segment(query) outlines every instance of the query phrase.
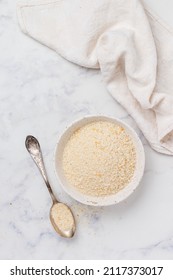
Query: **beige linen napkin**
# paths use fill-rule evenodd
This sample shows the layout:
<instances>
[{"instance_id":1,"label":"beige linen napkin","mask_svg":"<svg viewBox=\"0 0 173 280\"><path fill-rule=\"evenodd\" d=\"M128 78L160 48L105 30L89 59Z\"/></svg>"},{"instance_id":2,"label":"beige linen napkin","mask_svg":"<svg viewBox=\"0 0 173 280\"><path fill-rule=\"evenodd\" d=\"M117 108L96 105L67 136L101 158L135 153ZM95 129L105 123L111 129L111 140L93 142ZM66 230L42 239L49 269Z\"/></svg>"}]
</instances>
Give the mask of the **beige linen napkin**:
<instances>
[{"instance_id":1,"label":"beige linen napkin","mask_svg":"<svg viewBox=\"0 0 173 280\"><path fill-rule=\"evenodd\" d=\"M23 32L49 47L70 61L85 67L94 68L100 68L108 89L112 95L128 112L132 116L150 144L152 148L161 153L173 155L173 31L168 27L143 4L138 0L23 0L18 3L17 9L19 22Z\"/></svg>"}]
</instances>

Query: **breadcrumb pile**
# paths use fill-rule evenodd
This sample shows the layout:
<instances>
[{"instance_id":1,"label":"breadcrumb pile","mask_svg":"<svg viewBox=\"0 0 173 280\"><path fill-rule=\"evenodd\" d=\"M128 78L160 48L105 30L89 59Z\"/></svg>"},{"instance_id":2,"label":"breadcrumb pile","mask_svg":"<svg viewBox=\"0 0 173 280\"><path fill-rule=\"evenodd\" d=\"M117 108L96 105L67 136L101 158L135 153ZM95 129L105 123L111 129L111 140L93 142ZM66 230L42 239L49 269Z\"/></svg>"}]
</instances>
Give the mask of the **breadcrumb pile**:
<instances>
[{"instance_id":1,"label":"breadcrumb pile","mask_svg":"<svg viewBox=\"0 0 173 280\"><path fill-rule=\"evenodd\" d=\"M73 217L70 210L68 208L65 204L59 203L55 203L52 208L51 215L53 221L56 226L58 226L59 230L63 232L69 230L73 227L74 222Z\"/></svg>"},{"instance_id":2,"label":"breadcrumb pile","mask_svg":"<svg viewBox=\"0 0 173 280\"><path fill-rule=\"evenodd\" d=\"M115 123L107 121L94 121L82 127L74 132L66 144L63 152L62 163L64 174L69 184L74 187L80 192L86 195L99 197L114 194L123 189L131 180L134 174L136 163L136 153L134 144L131 138L123 127Z\"/></svg>"}]
</instances>

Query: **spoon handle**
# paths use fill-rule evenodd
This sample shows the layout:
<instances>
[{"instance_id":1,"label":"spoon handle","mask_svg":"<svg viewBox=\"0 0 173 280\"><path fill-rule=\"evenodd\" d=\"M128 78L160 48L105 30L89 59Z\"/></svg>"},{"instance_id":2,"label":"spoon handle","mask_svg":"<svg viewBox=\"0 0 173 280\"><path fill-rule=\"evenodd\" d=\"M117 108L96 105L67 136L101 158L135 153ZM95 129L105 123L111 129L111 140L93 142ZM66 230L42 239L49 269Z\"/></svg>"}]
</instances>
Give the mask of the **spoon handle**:
<instances>
[{"instance_id":1,"label":"spoon handle","mask_svg":"<svg viewBox=\"0 0 173 280\"><path fill-rule=\"evenodd\" d=\"M52 189L48 180L47 174L46 172L44 163L41 150L40 145L37 139L33 136L30 135L26 137L25 145L27 150L31 156L33 160L37 166L45 182L51 197L53 201L53 203L57 202L57 200L54 195Z\"/></svg>"}]
</instances>

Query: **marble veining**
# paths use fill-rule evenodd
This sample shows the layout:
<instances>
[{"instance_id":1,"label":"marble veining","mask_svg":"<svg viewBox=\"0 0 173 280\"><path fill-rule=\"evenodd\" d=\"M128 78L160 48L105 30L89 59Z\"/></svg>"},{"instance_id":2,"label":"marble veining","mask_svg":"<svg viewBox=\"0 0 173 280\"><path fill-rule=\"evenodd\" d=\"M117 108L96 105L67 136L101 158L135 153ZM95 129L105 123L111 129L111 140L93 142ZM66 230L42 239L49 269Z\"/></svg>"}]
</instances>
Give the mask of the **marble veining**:
<instances>
[{"instance_id":1,"label":"marble veining","mask_svg":"<svg viewBox=\"0 0 173 280\"><path fill-rule=\"evenodd\" d=\"M173 158L168 156L158 154L151 149L131 118L108 93L98 70L90 70L82 68L68 62L49 49L41 45L22 34L18 26L15 11L15 1L7 0L0 0L0 137L0 145L1 149L0 158L1 181L0 196L0 259L173 259ZM146 165L144 178L136 192L126 201L116 206L96 208L82 205L69 197L63 192L56 178L54 170L53 161L55 146L62 130L72 121L82 116L98 113L118 117L134 127L141 138L144 145L146 156ZM27 134L33 134L38 138L41 144L51 184L58 198L71 206L76 218L78 228L74 239L70 240L62 239L53 230L48 218L51 202L48 192L38 171L34 165L25 148L24 142ZM163 17L169 17L169 23L173 25L172 15L169 14L173 4L164 9ZM161 0L146 1L162 13Z\"/></svg>"}]
</instances>

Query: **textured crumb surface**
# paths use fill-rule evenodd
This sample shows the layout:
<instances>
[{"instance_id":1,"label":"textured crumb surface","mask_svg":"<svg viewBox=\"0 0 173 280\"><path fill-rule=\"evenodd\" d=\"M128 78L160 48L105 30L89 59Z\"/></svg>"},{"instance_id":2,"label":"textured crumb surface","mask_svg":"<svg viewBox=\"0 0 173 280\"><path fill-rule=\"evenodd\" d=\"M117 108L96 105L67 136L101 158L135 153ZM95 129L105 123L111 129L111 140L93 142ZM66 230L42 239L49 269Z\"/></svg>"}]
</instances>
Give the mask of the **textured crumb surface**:
<instances>
[{"instance_id":1,"label":"textured crumb surface","mask_svg":"<svg viewBox=\"0 0 173 280\"><path fill-rule=\"evenodd\" d=\"M135 147L131 138L123 127L115 123L104 121L94 121L82 127L74 132L66 144L63 152L62 163L64 174L69 184L75 187L79 191L84 194L92 196L104 196L114 194L124 188L131 180L134 174L136 162L136 154Z\"/></svg>"},{"instance_id":2,"label":"textured crumb surface","mask_svg":"<svg viewBox=\"0 0 173 280\"><path fill-rule=\"evenodd\" d=\"M74 220L71 212L66 205L65 205L61 203L56 203L58 204L54 204L51 210L51 216L53 220L55 225L58 226L59 229L64 232L65 231L69 230L73 228Z\"/></svg>"}]
</instances>

